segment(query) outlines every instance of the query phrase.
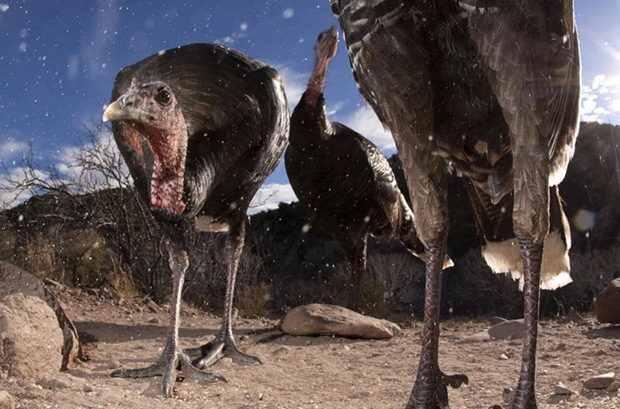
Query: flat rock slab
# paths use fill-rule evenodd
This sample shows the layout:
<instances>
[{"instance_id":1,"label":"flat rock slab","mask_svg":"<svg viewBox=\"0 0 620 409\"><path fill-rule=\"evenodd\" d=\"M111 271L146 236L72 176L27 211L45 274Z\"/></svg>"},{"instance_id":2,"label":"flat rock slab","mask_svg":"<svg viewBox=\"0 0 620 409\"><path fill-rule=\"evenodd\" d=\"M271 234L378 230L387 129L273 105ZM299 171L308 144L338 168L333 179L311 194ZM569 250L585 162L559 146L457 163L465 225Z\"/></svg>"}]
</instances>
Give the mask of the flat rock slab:
<instances>
[{"instance_id":1,"label":"flat rock slab","mask_svg":"<svg viewBox=\"0 0 620 409\"><path fill-rule=\"evenodd\" d=\"M474 334L466 337L462 339L457 341L457 343L461 344L462 343L468 343L487 342L491 340L491 338L487 330Z\"/></svg>"},{"instance_id":2,"label":"flat rock slab","mask_svg":"<svg viewBox=\"0 0 620 409\"><path fill-rule=\"evenodd\" d=\"M493 339L519 339L523 337L524 331L524 323L523 319L519 319L515 320L509 320L500 322L487 329L489 336Z\"/></svg>"},{"instance_id":3,"label":"flat rock slab","mask_svg":"<svg viewBox=\"0 0 620 409\"><path fill-rule=\"evenodd\" d=\"M615 373L613 372L598 375L590 378L584 382L584 387L588 389L605 389L609 387L615 380Z\"/></svg>"},{"instance_id":4,"label":"flat rock slab","mask_svg":"<svg viewBox=\"0 0 620 409\"><path fill-rule=\"evenodd\" d=\"M287 334L297 336L339 336L352 338L375 339L389 339L401 332L400 326L392 322L365 316L343 307L325 304L311 304L297 307L288 312L281 324L281 330Z\"/></svg>"},{"instance_id":5,"label":"flat rock slab","mask_svg":"<svg viewBox=\"0 0 620 409\"><path fill-rule=\"evenodd\" d=\"M597 319L602 323L620 324L620 278L616 278L609 283L609 285L598 294L595 303L595 311Z\"/></svg>"}]
</instances>

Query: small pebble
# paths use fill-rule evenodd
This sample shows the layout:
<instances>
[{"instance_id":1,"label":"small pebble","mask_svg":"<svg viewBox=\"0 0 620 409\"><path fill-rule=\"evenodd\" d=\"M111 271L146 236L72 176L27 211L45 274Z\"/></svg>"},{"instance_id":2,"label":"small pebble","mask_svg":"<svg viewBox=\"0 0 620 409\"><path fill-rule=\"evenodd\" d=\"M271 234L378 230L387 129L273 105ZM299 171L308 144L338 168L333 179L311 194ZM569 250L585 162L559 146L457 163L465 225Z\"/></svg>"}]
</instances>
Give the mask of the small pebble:
<instances>
[{"instance_id":1,"label":"small pebble","mask_svg":"<svg viewBox=\"0 0 620 409\"><path fill-rule=\"evenodd\" d=\"M555 385L554 389L554 393L557 395L572 395L573 393L574 392L567 387L561 382L559 382Z\"/></svg>"},{"instance_id":2,"label":"small pebble","mask_svg":"<svg viewBox=\"0 0 620 409\"><path fill-rule=\"evenodd\" d=\"M613 382L606 388L607 391L614 392L620 390L620 380L617 380Z\"/></svg>"},{"instance_id":3,"label":"small pebble","mask_svg":"<svg viewBox=\"0 0 620 409\"><path fill-rule=\"evenodd\" d=\"M192 396L190 392L184 389L179 389L177 392L177 398L180 400L184 401L188 401L192 399Z\"/></svg>"},{"instance_id":4,"label":"small pebble","mask_svg":"<svg viewBox=\"0 0 620 409\"><path fill-rule=\"evenodd\" d=\"M107 367L110 369L116 369L121 367L121 365L120 361L116 360L110 360L109 362L108 360Z\"/></svg>"}]
</instances>

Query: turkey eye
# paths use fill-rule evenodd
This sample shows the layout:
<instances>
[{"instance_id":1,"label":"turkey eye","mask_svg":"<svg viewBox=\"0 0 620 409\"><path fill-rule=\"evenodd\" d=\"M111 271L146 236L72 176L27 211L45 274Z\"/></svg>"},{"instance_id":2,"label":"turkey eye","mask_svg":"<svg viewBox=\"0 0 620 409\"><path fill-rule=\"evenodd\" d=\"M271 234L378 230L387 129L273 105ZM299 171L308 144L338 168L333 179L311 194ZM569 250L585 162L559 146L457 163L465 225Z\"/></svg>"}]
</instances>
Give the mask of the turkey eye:
<instances>
[{"instance_id":1,"label":"turkey eye","mask_svg":"<svg viewBox=\"0 0 620 409\"><path fill-rule=\"evenodd\" d=\"M160 105L164 106L170 104L171 100L171 96L169 92L167 90L163 89L159 91L157 95L156 100Z\"/></svg>"}]
</instances>

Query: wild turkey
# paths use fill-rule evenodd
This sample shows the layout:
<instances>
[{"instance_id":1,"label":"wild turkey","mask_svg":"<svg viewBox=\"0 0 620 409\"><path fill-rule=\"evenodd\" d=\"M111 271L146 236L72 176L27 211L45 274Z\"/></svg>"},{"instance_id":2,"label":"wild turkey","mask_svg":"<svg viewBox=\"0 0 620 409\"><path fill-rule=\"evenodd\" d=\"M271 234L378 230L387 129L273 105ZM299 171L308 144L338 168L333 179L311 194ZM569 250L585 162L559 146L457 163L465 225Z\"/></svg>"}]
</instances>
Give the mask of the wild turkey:
<instances>
[{"instance_id":1,"label":"wild turkey","mask_svg":"<svg viewBox=\"0 0 620 409\"><path fill-rule=\"evenodd\" d=\"M324 93L325 79L329 62L337 52L338 33L333 27L319 34L315 47L316 56L315 65L306 90L293 112L291 119L290 142L285 154L285 165L291 185L301 203L305 205L321 227L337 240L351 266L351 282L348 294L347 307L359 311L362 276L366 268L366 248L369 234L400 239L414 252L423 253L423 247L413 232L413 215L398 187L390 165L377 146L345 125L327 120Z\"/></svg>"},{"instance_id":2,"label":"wild turkey","mask_svg":"<svg viewBox=\"0 0 620 409\"><path fill-rule=\"evenodd\" d=\"M261 363L260 359L240 352L233 339L231 315L236 273L244 242L246 212L252 198L265 179L277 166L286 145L289 127L287 101L279 74L272 68L242 53L229 48L211 44L191 44L156 54L121 70L116 78L112 94L112 102L104 112L103 121L111 120L115 139L132 174L136 187L167 235L169 262L173 278L170 327L162 357L153 365L144 369L124 369L114 372L112 376L135 377L163 375L163 395L170 396L178 367L188 375L211 380L223 378L198 370L227 355L238 361ZM188 352L201 354L193 365L188 354L180 350L178 344L179 312L184 275L189 263L184 235L185 230L194 227L199 230L227 232L223 251L227 264L227 284L223 322L218 336L211 343Z\"/></svg>"},{"instance_id":3,"label":"wild turkey","mask_svg":"<svg viewBox=\"0 0 620 409\"><path fill-rule=\"evenodd\" d=\"M333 11L338 18L346 39L351 66L361 93L394 137L411 194L416 230L426 249L426 291L423 339L417 378L408 403L409 408L445 408L449 406L446 384L457 386L468 380L464 375L446 376L439 369L438 358L441 261L445 253L448 226L446 177L451 171L465 177L469 196L484 243L483 253L489 265L498 272L509 272L523 284L525 303L525 327L521 375L511 408L537 408L535 389L535 362L540 284L550 289L570 282L568 253L570 238L557 187L573 154L578 125L580 86L579 52L572 0L537 1L475 0L412 0L405 2L398 0L330 0Z\"/></svg>"}]
</instances>

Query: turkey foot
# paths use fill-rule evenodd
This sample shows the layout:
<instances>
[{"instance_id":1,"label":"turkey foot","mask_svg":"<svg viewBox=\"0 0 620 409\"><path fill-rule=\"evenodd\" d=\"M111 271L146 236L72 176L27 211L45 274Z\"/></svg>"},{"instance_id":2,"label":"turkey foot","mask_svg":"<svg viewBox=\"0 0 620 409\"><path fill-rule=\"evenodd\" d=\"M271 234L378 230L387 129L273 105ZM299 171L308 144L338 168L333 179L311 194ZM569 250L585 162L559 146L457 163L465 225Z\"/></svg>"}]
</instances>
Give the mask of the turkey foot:
<instances>
[{"instance_id":1,"label":"turkey foot","mask_svg":"<svg viewBox=\"0 0 620 409\"><path fill-rule=\"evenodd\" d=\"M227 356L237 363L252 364L262 364L263 362L260 358L240 351L236 344L232 335L227 336L220 334L218 337L206 344L199 347L185 350L185 354L192 358L193 365L199 369L203 369L212 365L222 358Z\"/></svg>"},{"instance_id":2,"label":"turkey foot","mask_svg":"<svg viewBox=\"0 0 620 409\"><path fill-rule=\"evenodd\" d=\"M181 372L185 376L192 379L211 382L218 381L228 382L223 376L214 373L201 371L192 364L189 357L185 353L178 349L172 348L167 345L159 359L153 364L145 368L131 369L120 369L115 371L110 375L113 377L136 378L141 378L159 376L163 376L162 386L162 390L164 397L168 397L172 396L173 385L177 378L177 372Z\"/></svg>"},{"instance_id":3,"label":"turkey foot","mask_svg":"<svg viewBox=\"0 0 620 409\"><path fill-rule=\"evenodd\" d=\"M437 368L432 376L425 383L424 381L416 382L408 407L414 409L450 409L448 398L447 385L458 389L463 383L468 385L468 377L463 374L447 375Z\"/></svg>"},{"instance_id":4,"label":"turkey foot","mask_svg":"<svg viewBox=\"0 0 620 409\"><path fill-rule=\"evenodd\" d=\"M538 407L535 391L531 388L526 387L525 385L525 389L521 389L505 388L502 395L503 400L507 409L537 409ZM523 387L522 386L520 381L519 388Z\"/></svg>"}]
</instances>

